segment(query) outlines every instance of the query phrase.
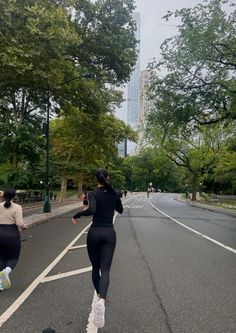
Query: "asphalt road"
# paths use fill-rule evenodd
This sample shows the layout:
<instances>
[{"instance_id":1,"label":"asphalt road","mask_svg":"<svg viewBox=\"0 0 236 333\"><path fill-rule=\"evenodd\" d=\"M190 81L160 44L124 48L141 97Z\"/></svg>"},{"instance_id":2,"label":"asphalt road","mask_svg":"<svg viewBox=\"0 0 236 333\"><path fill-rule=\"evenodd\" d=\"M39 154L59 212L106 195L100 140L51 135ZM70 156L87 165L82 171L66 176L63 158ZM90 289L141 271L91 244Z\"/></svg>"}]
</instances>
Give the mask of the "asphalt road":
<instances>
[{"instance_id":1,"label":"asphalt road","mask_svg":"<svg viewBox=\"0 0 236 333\"><path fill-rule=\"evenodd\" d=\"M118 215L115 221L115 227L117 234L117 246L113 262L106 309L106 325L99 333L236 333L236 218L229 215L193 207L174 199L174 195L158 193L150 196L150 203L144 194L131 196L124 201L125 209L123 215ZM11 274L12 288L0 293L0 333L85 333L88 324L88 333L96 333L88 323L94 291L92 287L90 265L86 251L86 230L91 218L81 218L75 227L70 221L72 212L22 232L22 251L20 260L16 268ZM45 330L50 327L55 331Z\"/></svg>"}]
</instances>

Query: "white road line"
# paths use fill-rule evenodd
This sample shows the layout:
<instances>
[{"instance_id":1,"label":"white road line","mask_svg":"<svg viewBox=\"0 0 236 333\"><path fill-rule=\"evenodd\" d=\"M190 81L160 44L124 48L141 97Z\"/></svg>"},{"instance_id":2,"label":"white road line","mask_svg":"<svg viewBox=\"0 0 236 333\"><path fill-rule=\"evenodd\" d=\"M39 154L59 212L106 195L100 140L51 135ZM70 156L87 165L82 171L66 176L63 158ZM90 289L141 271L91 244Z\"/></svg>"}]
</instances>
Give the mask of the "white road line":
<instances>
[{"instance_id":1,"label":"white road line","mask_svg":"<svg viewBox=\"0 0 236 333\"><path fill-rule=\"evenodd\" d=\"M236 249L230 247L218 241L203 234L192 228L187 226L179 221L163 212L151 203L149 199L149 201L150 205L156 210L162 214L176 223L187 229L204 238L218 245L227 250L236 254Z\"/></svg>"},{"instance_id":2,"label":"white road line","mask_svg":"<svg viewBox=\"0 0 236 333\"><path fill-rule=\"evenodd\" d=\"M0 327L6 322L31 294L38 285L43 281L45 277L63 257L78 240L90 226L92 224L91 223L81 231L76 237L56 258L32 283L29 286L12 304L0 317Z\"/></svg>"},{"instance_id":3,"label":"white road line","mask_svg":"<svg viewBox=\"0 0 236 333\"><path fill-rule=\"evenodd\" d=\"M52 281L63 278L71 276L80 274L91 271L92 269L92 267L90 266L85 268L84 268L68 272L64 273L61 273L47 277L46 277L40 282L44 283Z\"/></svg>"},{"instance_id":4,"label":"white road line","mask_svg":"<svg viewBox=\"0 0 236 333\"><path fill-rule=\"evenodd\" d=\"M70 250L74 250L86 247L88 246L85 244L84 245L74 246L70 248Z\"/></svg>"}]
</instances>

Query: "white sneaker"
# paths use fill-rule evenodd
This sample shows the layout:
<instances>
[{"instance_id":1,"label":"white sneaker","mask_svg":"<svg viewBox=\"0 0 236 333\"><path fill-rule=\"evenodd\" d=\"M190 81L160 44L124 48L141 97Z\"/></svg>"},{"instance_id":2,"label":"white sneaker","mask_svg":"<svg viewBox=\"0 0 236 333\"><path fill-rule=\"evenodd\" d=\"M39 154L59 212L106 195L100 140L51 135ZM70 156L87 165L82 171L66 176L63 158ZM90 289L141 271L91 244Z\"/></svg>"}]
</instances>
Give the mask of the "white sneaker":
<instances>
[{"instance_id":1,"label":"white sneaker","mask_svg":"<svg viewBox=\"0 0 236 333\"><path fill-rule=\"evenodd\" d=\"M95 304L94 309L94 317L93 321L94 325L98 328L100 328L104 327L105 323L105 307L104 303L101 299Z\"/></svg>"},{"instance_id":2,"label":"white sneaker","mask_svg":"<svg viewBox=\"0 0 236 333\"><path fill-rule=\"evenodd\" d=\"M11 287L11 283L8 275L6 271L5 272L5 268L4 270L0 272L0 279L3 289L7 289Z\"/></svg>"}]
</instances>

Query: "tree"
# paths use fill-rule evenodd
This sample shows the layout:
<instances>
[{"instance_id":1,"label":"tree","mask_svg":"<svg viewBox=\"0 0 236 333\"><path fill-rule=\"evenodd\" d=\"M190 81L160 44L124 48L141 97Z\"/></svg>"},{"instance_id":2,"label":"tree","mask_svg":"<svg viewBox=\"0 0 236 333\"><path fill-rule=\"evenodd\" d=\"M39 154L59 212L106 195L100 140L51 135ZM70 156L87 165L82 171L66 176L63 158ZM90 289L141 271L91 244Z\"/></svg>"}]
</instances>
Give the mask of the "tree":
<instances>
[{"instance_id":1,"label":"tree","mask_svg":"<svg viewBox=\"0 0 236 333\"><path fill-rule=\"evenodd\" d=\"M155 106L155 110L152 116L156 117L167 127L172 126L187 125L192 127L233 120L236 116L235 104L236 88L235 74L236 66L236 60L235 56L236 44L236 30L235 19L236 13L232 4L227 0L208 0L193 8L177 10L174 14L181 19L181 23L178 28L178 34L170 39L165 40L161 47L161 51L162 59L158 62L153 62L151 66L153 71L152 88L151 95L154 100ZM174 13L169 13L164 17L168 20ZM166 73L162 79L160 73Z\"/></svg>"},{"instance_id":2,"label":"tree","mask_svg":"<svg viewBox=\"0 0 236 333\"><path fill-rule=\"evenodd\" d=\"M78 107L85 113L96 115L103 113L109 103L111 109L112 103L118 103L121 97L114 90L114 85L127 80L134 64L136 55L135 47L134 27L131 16L133 8L132 1L123 2L99 1L95 4L89 1L55 0L48 0L38 1L28 0L8 2L0 0L0 89L0 130L4 129L3 133L9 145L9 150L0 150L4 160L16 171L20 163L24 163L22 147L27 145L29 152L35 151L35 143L37 142L39 123L44 120L46 104L50 103L50 110L58 112L74 107ZM112 32L103 30L108 22L112 22L113 27ZM111 11L101 12L108 3ZM100 45L99 52L95 49ZM27 144L25 135L27 131ZM106 83L110 83L109 89ZM29 160L33 159L28 155ZM0 149L5 146L1 145Z\"/></svg>"},{"instance_id":3,"label":"tree","mask_svg":"<svg viewBox=\"0 0 236 333\"><path fill-rule=\"evenodd\" d=\"M79 37L76 33L67 13L62 6L53 6L53 2L19 1L7 3L4 1L0 1L1 23L1 48L0 65L1 69L0 76L1 87L0 102L1 113L0 118L0 129L4 136L4 146L8 145L8 151L0 150L11 164L16 173L19 163L32 162L34 152L38 152L40 148L38 137L42 134L42 126L38 125L43 122L49 87L56 87L64 76L64 74L71 66L70 62L65 62L65 55L69 45L79 43L80 41ZM28 154L25 159L22 156L27 147Z\"/></svg>"},{"instance_id":4,"label":"tree","mask_svg":"<svg viewBox=\"0 0 236 333\"><path fill-rule=\"evenodd\" d=\"M152 187L160 189L164 191L172 192L181 190L180 175L174 163L168 158L163 150L159 148L157 149L153 147L151 148L145 148L138 154L134 156L129 156L125 158L124 157L122 169L124 174L126 178L126 186L131 190L147 191L147 188L150 187L150 182L152 183Z\"/></svg>"},{"instance_id":5,"label":"tree","mask_svg":"<svg viewBox=\"0 0 236 333\"><path fill-rule=\"evenodd\" d=\"M54 170L62 177L61 188L61 195L62 201L65 197L68 178L72 178L78 182L78 192L82 193L83 180L84 176L101 165L108 166L110 161L117 155L117 144L126 138L130 140L135 140L136 136L135 132L128 126L116 118L111 114L102 114L95 120L93 116L82 112L78 108L74 108L64 115L56 119L51 122L52 146L52 151Z\"/></svg>"},{"instance_id":6,"label":"tree","mask_svg":"<svg viewBox=\"0 0 236 333\"><path fill-rule=\"evenodd\" d=\"M211 190L208 185L216 180L215 175L215 171L224 146L229 138L229 133L230 129L228 129L228 136L227 133L226 128L218 124L212 124L211 126L198 128L193 133L187 132L182 132L181 129L170 132L166 136L166 130L156 122L151 123L149 122L148 132L149 138L153 144L164 152L168 158L172 160L176 165L184 170L184 177L182 177L182 181L183 185L189 184L193 194L192 196L192 200L196 200L196 194L199 188L199 182L207 184L206 189Z\"/></svg>"},{"instance_id":7,"label":"tree","mask_svg":"<svg viewBox=\"0 0 236 333\"><path fill-rule=\"evenodd\" d=\"M181 19L181 23L178 28L178 34L170 39L165 40L161 47L162 60L153 62L150 67L152 71L152 81L150 91L150 97L153 101L154 107L147 120L147 134L154 145L163 148L169 158L181 167L185 168L191 176L193 199L195 199L199 181L203 180L208 184L217 179L215 171L219 169L216 163L220 163L218 158L220 149L226 142L228 136L227 131L228 126L235 128L236 111L235 107L236 89L235 73L236 67L235 51L236 47L236 31L235 18L236 14L234 5L229 0L207 0L193 8L177 10L174 14ZM164 17L168 20L174 13L170 12Z\"/></svg>"},{"instance_id":8,"label":"tree","mask_svg":"<svg viewBox=\"0 0 236 333\"><path fill-rule=\"evenodd\" d=\"M129 77L136 62L136 44L137 42L134 37L135 28L135 24L132 18L132 13L135 8L133 0L125 0L121 1L113 0L98 0L94 3L88 0L76 1L75 10L75 20L79 34L82 38L82 42L78 47L74 49L74 57L82 67L87 68L89 72L95 73L98 81L108 82L115 85L125 83Z\"/></svg>"},{"instance_id":9,"label":"tree","mask_svg":"<svg viewBox=\"0 0 236 333\"><path fill-rule=\"evenodd\" d=\"M219 184L219 191L224 192L228 194L235 194L236 192L236 139L235 132L236 128L232 123L227 130L227 135L222 143L217 155L217 162L214 169L213 176L214 183Z\"/></svg>"}]
</instances>

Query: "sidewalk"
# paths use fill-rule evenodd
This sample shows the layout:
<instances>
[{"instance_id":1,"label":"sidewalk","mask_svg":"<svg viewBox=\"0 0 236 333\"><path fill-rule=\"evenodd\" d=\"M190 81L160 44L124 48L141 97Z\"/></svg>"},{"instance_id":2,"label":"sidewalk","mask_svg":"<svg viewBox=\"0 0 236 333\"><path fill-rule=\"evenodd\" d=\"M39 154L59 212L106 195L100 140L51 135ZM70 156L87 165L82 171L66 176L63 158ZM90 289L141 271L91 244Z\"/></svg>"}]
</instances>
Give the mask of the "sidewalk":
<instances>
[{"instance_id":1,"label":"sidewalk","mask_svg":"<svg viewBox=\"0 0 236 333\"><path fill-rule=\"evenodd\" d=\"M24 222L28 227L32 227L39 224L52 219L56 217L64 214L73 210L78 209L83 206L83 202L78 200L79 201L69 204L65 202L61 202L61 204L56 206L57 207L51 207L51 212L49 213L35 213L24 217Z\"/></svg>"},{"instance_id":2,"label":"sidewalk","mask_svg":"<svg viewBox=\"0 0 236 333\"><path fill-rule=\"evenodd\" d=\"M218 212L225 213L229 215L234 216L236 217L236 210L226 209L228 208L222 208L214 206L199 202L200 201L195 202L188 199L183 199L182 200L181 195L177 195L179 196L175 196L175 200L176 200L187 203L188 204L192 206L199 207L199 208L206 209L212 211Z\"/></svg>"}]
</instances>

